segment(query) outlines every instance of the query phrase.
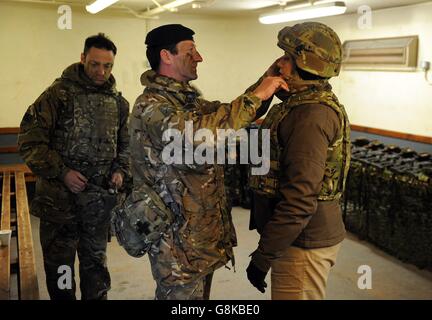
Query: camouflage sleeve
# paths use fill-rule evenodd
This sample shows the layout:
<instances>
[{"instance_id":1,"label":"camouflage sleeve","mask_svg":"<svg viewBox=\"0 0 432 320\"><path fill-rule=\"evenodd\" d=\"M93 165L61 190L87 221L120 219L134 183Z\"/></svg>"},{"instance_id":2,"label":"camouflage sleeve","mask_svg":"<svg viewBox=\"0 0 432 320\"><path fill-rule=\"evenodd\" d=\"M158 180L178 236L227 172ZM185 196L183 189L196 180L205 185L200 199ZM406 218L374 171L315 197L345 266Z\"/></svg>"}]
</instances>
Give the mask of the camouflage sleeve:
<instances>
[{"instance_id":1,"label":"camouflage sleeve","mask_svg":"<svg viewBox=\"0 0 432 320\"><path fill-rule=\"evenodd\" d=\"M217 133L216 129L232 129L237 130L245 127L251 123L254 120L257 110L261 104L261 99L250 93L245 93L230 103L211 102L203 101L205 103L213 109L213 112L205 113L201 113L194 111L177 112L173 106L166 114L169 118L168 122L163 123L162 128L163 130L174 127L182 132L185 128L186 121L193 121L193 131L195 132L200 129L209 129L215 136Z\"/></svg>"},{"instance_id":2,"label":"camouflage sleeve","mask_svg":"<svg viewBox=\"0 0 432 320\"><path fill-rule=\"evenodd\" d=\"M200 108L197 108L192 111L180 110L173 105L169 101L158 98L145 95L137 99L134 108L134 118L140 117L139 123L140 130L144 131L151 141L151 147L159 152L163 150L165 146L170 143L170 133L169 129L176 131L179 137L185 134L185 128L193 130L192 135L201 129L208 129L213 135L213 137L217 137L217 129L232 129L236 130L246 127L255 118L255 111L259 106L262 100L251 94L247 93L242 95L230 103L219 103L214 112L206 113L200 112ZM135 121L133 127L138 127Z\"/></svg>"},{"instance_id":3,"label":"camouflage sleeve","mask_svg":"<svg viewBox=\"0 0 432 320\"><path fill-rule=\"evenodd\" d=\"M117 136L118 136L117 145L117 155L116 159L114 159L112 167L112 172L119 171L123 173L125 177L130 177L130 169L129 156L130 158L129 143L128 121L129 115L129 104L127 100L121 97L120 102L120 123Z\"/></svg>"},{"instance_id":4,"label":"camouflage sleeve","mask_svg":"<svg viewBox=\"0 0 432 320\"><path fill-rule=\"evenodd\" d=\"M60 154L50 148L51 137L53 134L55 125L57 118L57 110L62 103L57 94L55 88L50 87L28 108L20 124L20 132L18 136L18 143L19 153L34 174L46 178L58 178L62 180L64 176L69 169L65 165Z\"/></svg>"},{"instance_id":5,"label":"camouflage sleeve","mask_svg":"<svg viewBox=\"0 0 432 320\"><path fill-rule=\"evenodd\" d=\"M216 112L218 108L222 103L219 101L209 101L202 99L201 98L202 103L201 104L201 111L205 114Z\"/></svg>"},{"instance_id":6,"label":"camouflage sleeve","mask_svg":"<svg viewBox=\"0 0 432 320\"><path fill-rule=\"evenodd\" d=\"M273 96L268 99L264 101L262 101L259 107L256 111L256 114L254 119L252 120L254 121L262 117L268 111L273 98ZM205 113L209 113L216 112L218 108L221 104L221 102L217 101L204 101L203 106L203 112ZM258 79L257 82L252 85L247 89L246 89L245 93L250 94L261 82L264 77L264 75Z\"/></svg>"},{"instance_id":7,"label":"camouflage sleeve","mask_svg":"<svg viewBox=\"0 0 432 320\"><path fill-rule=\"evenodd\" d=\"M270 98L264 101L262 101L261 106L257 109L256 114L254 121L260 118L266 114L269 109L270 106L273 99L273 96L270 97ZM258 86L262 81L265 76L266 75L262 75L257 81L257 82L252 85L245 91L246 93L251 92L257 88Z\"/></svg>"}]
</instances>

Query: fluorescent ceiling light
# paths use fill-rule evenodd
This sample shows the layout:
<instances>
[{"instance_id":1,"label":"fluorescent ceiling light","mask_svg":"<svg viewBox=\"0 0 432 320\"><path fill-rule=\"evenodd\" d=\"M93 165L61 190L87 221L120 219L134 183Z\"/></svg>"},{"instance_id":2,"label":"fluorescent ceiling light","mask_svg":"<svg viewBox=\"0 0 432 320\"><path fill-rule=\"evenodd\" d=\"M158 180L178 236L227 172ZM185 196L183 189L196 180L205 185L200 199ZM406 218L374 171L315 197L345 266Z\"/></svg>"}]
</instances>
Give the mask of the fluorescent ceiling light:
<instances>
[{"instance_id":1,"label":"fluorescent ceiling light","mask_svg":"<svg viewBox=\"0 0 432 320\"><path fill-rule=\"evenodd\" d=\"M145 12L142 14L150 16L153 15L160 13L164 11L176 11L176 8L183 5L193 2L195 0L175 0L173 1L163 5L159 5L159 6L155 8ZM153 2L157 3L157 1L153 1Z\"/></svg>"},{"instance_id":2,"label":"fluorescent ceiling light","mask_svg":"<svg viewBox=\"0 0 432 320\"><path fill-rule=\"evenodd\" d=\"M176 0L174 1L169 3L162 6L163 7L167 9L170 9L178 7L192 2L194 0Z\"/></svg>"},{"instance_id":3,"label":"fluorescent ceiling light","mask_svg":"<svg viewBox=\"0 0 432 320\"><path fill-rule=\"evenodd\" d=\"M89 12L93 14L95 14L120 0L97 0L91 4L86 6L86 10Z\"/></svg>"},{"instance_id":4,"label":"fluorescent ceiling light","mask_svg":"<svg viewBox=\"0 0 432 320\"><path fill-rule=\"evenodd\" d=\"M345 13L347 8L343 1L336 1L328 3L316 4L311 6L297 10L293 10L287 9L269 14L261 15L259 18L260 23L265 24L272 24L291 21L311 19L320 17L336 15Z\"/></svg>"}]
</instances>

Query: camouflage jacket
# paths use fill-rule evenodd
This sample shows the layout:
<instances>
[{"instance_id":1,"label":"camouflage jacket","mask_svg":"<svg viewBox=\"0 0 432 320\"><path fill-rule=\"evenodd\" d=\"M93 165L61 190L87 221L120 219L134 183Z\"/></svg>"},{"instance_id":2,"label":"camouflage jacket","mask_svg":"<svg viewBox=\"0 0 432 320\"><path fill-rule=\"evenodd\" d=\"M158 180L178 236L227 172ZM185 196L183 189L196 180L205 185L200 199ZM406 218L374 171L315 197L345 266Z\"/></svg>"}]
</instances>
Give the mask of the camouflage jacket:
<instances>
[{"instance_id":1,"label":"camouflage jacket","mask_svg":"<svg viewBox=\"0 0 432 320\"><path fill-rule=\"evenodd\" d=\"M99 186L104 187L113 172L122 171L126 177L130 175L129 162L129 138L127 124L129 113L129 107L128 103L115 88L115 80L112 75L104 85L97 86L87 77L81 64L76 62L64 70L61 77L55 80L28 109L21 122L21 129L18 140L20 154L33 173L37 176L36 191L31 210L33 214L54 221L62 222L73 218L73 195L63 183L63 179L68 170L72 169L80 172L89 179L89 183Z\"/></svg>"},{"instance_id":2,"label":"camouflage jacket","mask_svg":"<svg viewBox=\"0 0 432 320\"><path fill-rule=\"evenodd\" d=\"M223 170L220 165L208 163L202 164L187 162L167 164L163 159L163 151L170 141L164 141L163 136L167 129L177 130L186 141L186 121L191 124L194 134L197 130L205 128L216 134L216 129L238 129L246 126L256 118L256 110L261 106L261 100L250 93L243 94L230 104L207 101L201 98L197 90L191 86L157 74L150 69L142 75L141 82L146 87L143 94L137 98L132 112L130 125L131 145L131 167L134 178L134 190L139 189L141 184L147 184L155 190L175 215L175 220L164 240L172 248L167 252L162 250L156 258L160 269L158 274L166 285L177 285L192 281L226 264L231 259L233 263L233 248L236 244L236 236L225 195ZM188 153L184 144L182 153Z\"/></svg>"}]
</instances>

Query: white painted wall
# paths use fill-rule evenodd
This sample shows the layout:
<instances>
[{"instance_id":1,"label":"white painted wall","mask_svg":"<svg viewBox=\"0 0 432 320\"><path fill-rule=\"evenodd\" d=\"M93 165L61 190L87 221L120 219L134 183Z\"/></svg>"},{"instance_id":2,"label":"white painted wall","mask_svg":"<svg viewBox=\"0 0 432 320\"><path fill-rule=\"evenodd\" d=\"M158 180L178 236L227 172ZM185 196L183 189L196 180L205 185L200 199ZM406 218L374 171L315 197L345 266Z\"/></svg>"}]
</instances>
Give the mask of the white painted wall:
<instances>
[{"instance_id":1,"label":"white painted wall","mask_svg":"<svg viewBox=\"0 0 432 320\"><path fill-rule=\"evenodd\" d=\"M131 103L142 90L139 81L139 76L146 67L144 39L146 32L146 21L134 18L129 15L113 15L111 11L101 13L97 16L89 15L83 7L72 6L72 30L60 30L57 26L57 21L61 15L57 13L57 5L39 5L6 3L0 3L0 73L0 127L18 127L22 117L27 108L62 72L68 65L79 61L84 45L84 40L89 36L102 31L113 40L118 50L113 71L118 88Z\"/></svg>"},{"instance_id":2,"label":"white painted wall","mask_svg":"<svg viewBox=\"0 0 432 320\"><path fill-rule=\"evenodd\" d=\"M101 31L106 32L115 42L119 50L114 71L119 87L131 104L142 90L138 77L145 68L145 48L143 44L146 32L146 22L132 17L108 12L92 16L77 7L73 7L73 29L68 31L57 30L57 8L49 6L12 5L1 3L0 8L0 40L2 44L0 55L2 77L0 77L0 96L1 106L0 127L18 126L25 109L52 81L70 63L78 60L86 36ZM284 52L276 46L277 32L286 25L261 25L254 19L205 18L187 17L166 14L159 20L148 20L147 25L148 30L165 23L181 23L195 30L197 46L205 61L198 68L199 78L195 83L202 91L207 99L228 101L239 95L262 74L271 63ZM332 80L335 91L346 107L352 123L367 126L421 135L432 136L432 87L425 82L423 71L413 72L391 72L343 71L339 78ZM358 15L333 17L320 20L336 30L343 40L411 35L419 34L419 60L432 60L432 2L408 7L382 10L373 13L373 29L361 31L357 26Z\"/></svg>"},{"instance_id":3,"label":"white painted wall","mask_svg":"<svg viewBox=\"0 0 432 320\"><path fill-rule=\"evenodd\" d=\"M339 98L346 104L352 123L372 127L428 136L432 136L432 86L425 81L424 72L419 69L417 72L386 72L346 71L342 72L338 80L333 82ZM419 35L419 65L422 60L432 60L432 2L424 4L378 11L373 14L373 28L369 30L360 30L357 26L357 15L346 18L334 18L328 20L335 29L339 32L341 39L345 40L415 35ZM430 77L432 83L432 73Z\"/></svg>"},{"instance_id":4,"label":"white painted wall","mask_svg":"<svg viewBox=\"0 0 432 320\"><path fill-rule=\"evenodd\" d=\"M286 24L262 25L255 19L242 19L222 21L218 20L199 21L191 19L178 20L196 31L196 43L204 58L204 62L199 66L199 77L196 83L208 99L232 100L260 76L275 59L284 53L277 46L277 34ZM335 92L345 106L353 124L421 135L432 136L432 86L427 84L422 71L411 72L342 71L340 77L332 80ZM415 35L419 35L419 61L426 60L432 61L432 2L418 5L375 11L372 15L372 28L364 30L358 29L358 20L360 16L356 14L326 18L319 20L331 26L339 35L342 41L349 40ZM165 19L157 22L149 21L149 29L164 23L173 23L172 19ZM430 77L432 83L432 71Z\"/></svg>"}]
</instances>

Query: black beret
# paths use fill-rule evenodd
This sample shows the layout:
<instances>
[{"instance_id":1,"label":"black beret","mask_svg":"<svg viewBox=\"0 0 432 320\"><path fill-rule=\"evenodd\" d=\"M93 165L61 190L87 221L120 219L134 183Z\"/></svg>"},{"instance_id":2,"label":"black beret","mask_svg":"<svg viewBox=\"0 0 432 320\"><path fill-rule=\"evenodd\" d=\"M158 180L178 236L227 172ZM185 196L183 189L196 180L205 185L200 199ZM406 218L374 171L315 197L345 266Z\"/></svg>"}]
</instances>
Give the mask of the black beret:
<instances>
[{"instance_id":1,"label":"black beret","mask_svg":"<svg viewBox=\"0 0 432 320\"><path fill-rule=\"evenodd\" d=\"M145 40L145 44L149 47L159 47L167 45L176 44L182 41L187 40L193 40L194 31L190 29L179 24L167 24L169 25L164 25L156 28L150 31L147 35Z\"/></svg>"}]
</instances>

